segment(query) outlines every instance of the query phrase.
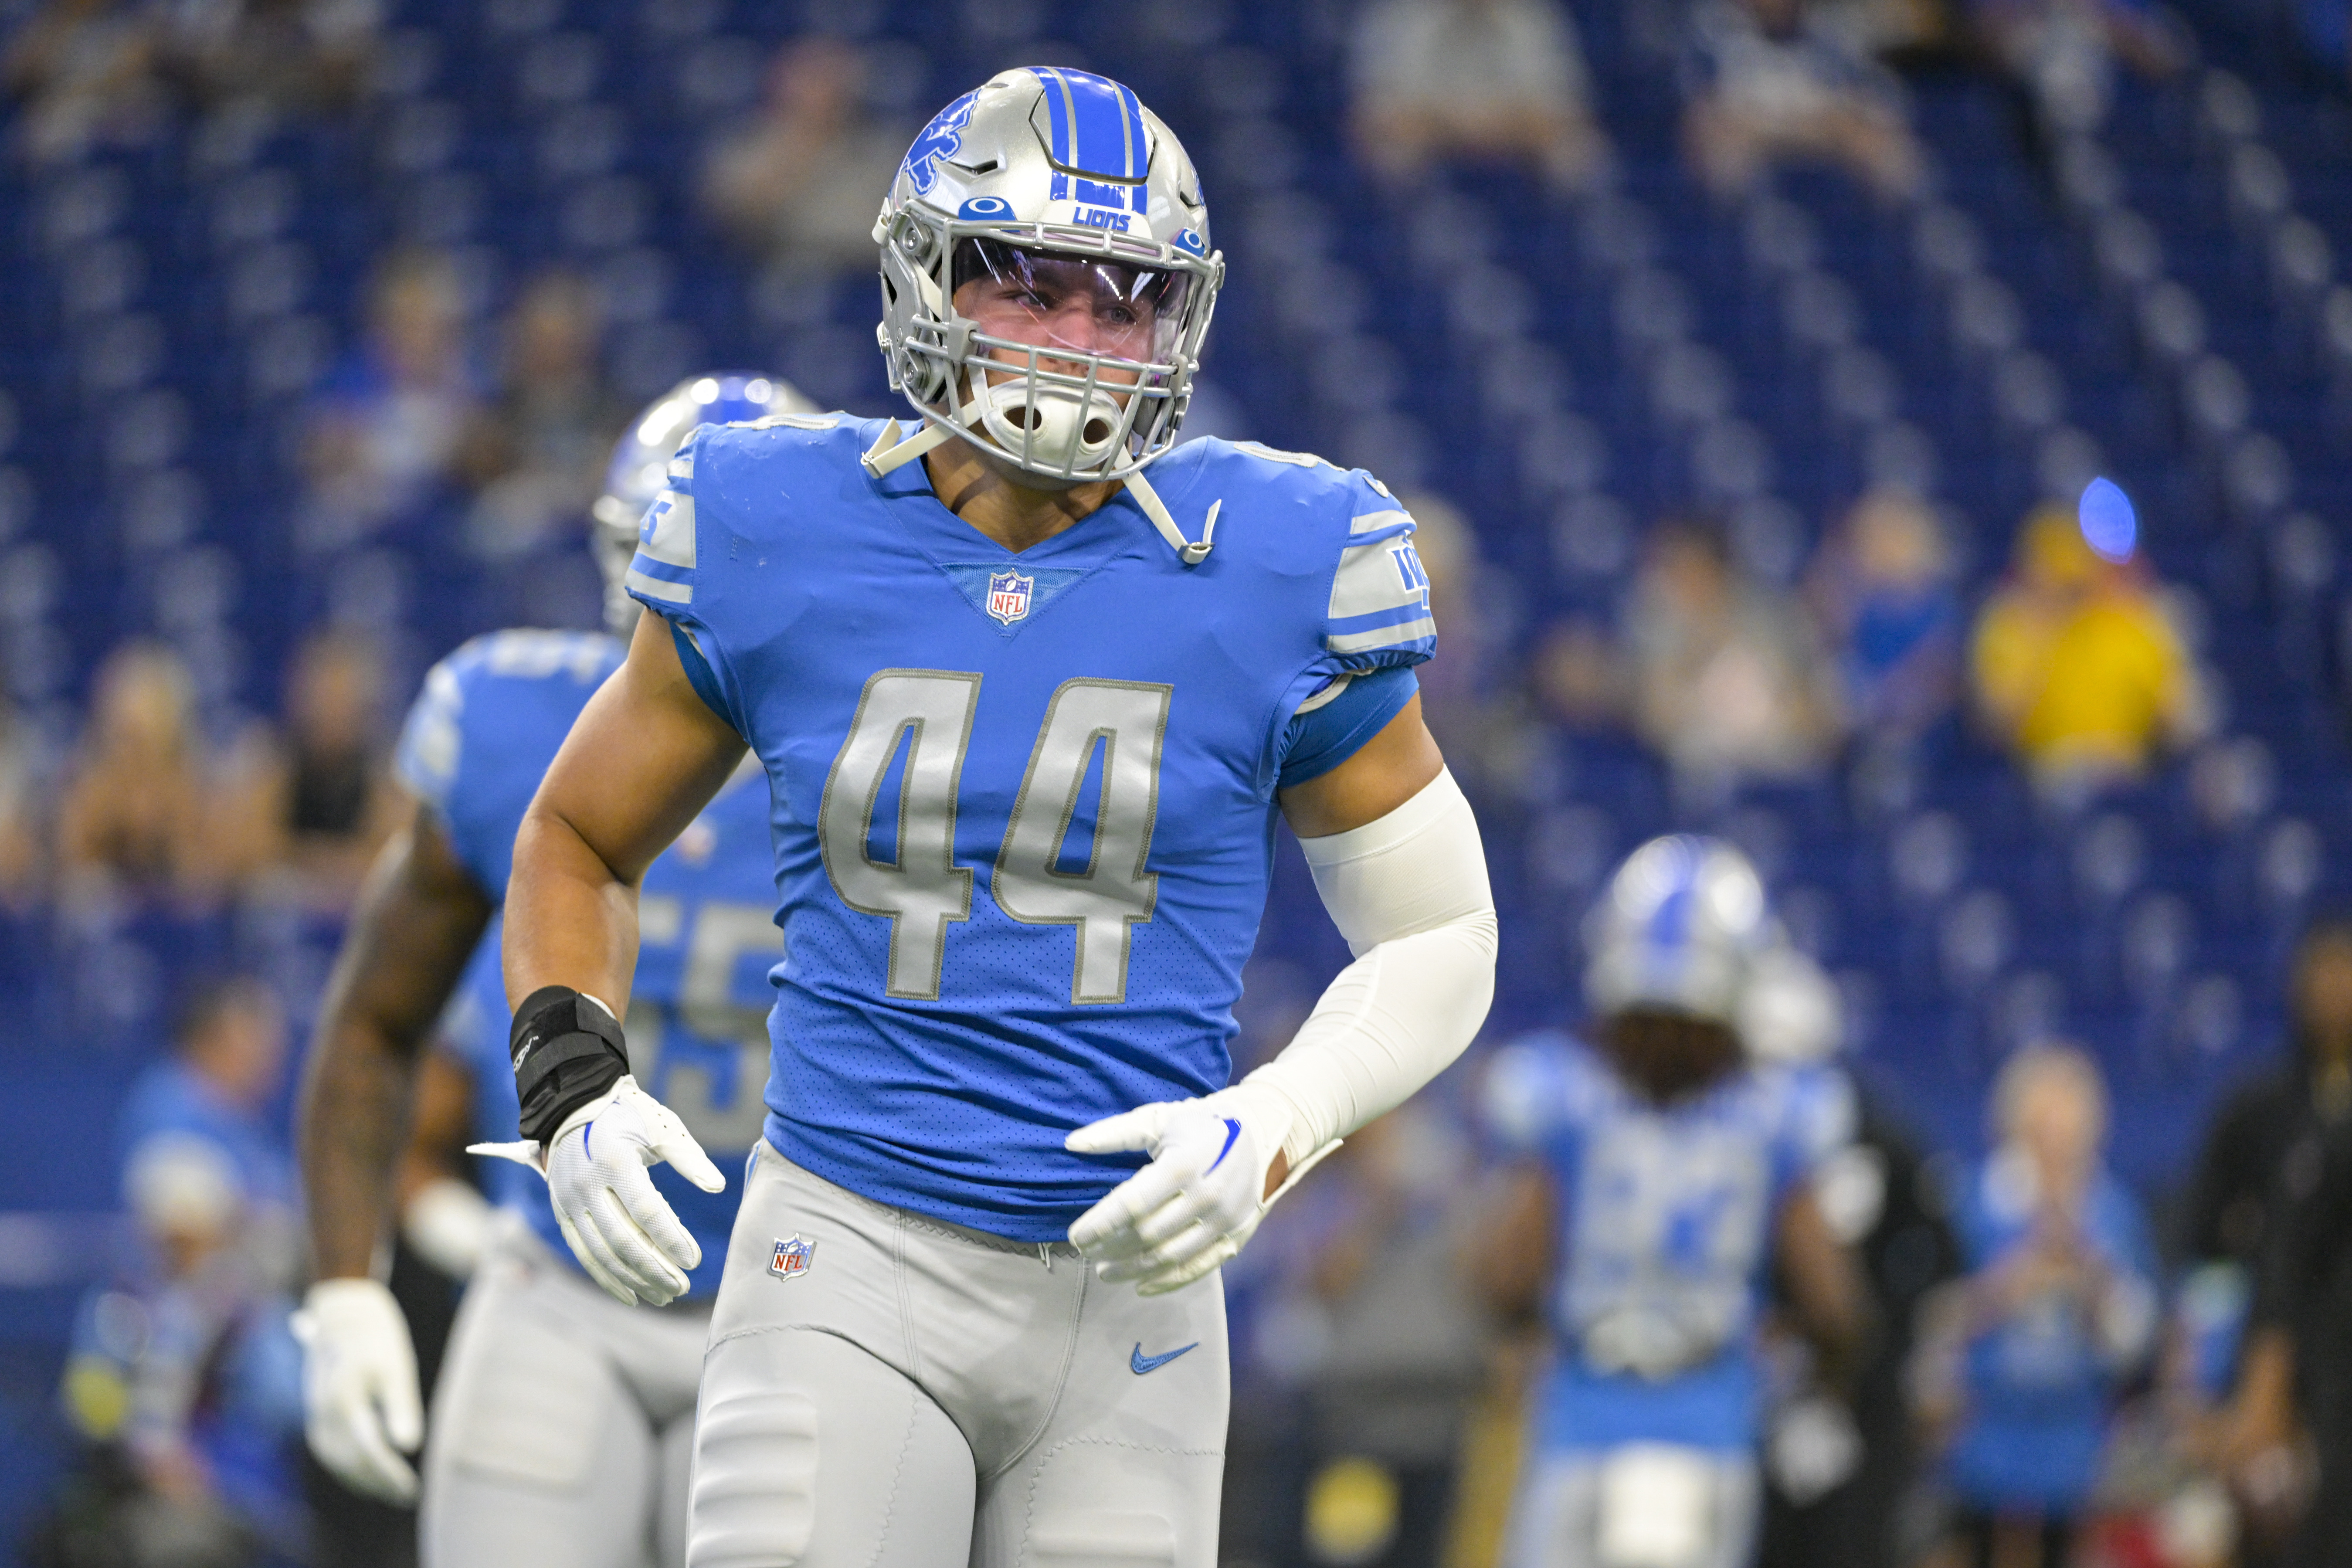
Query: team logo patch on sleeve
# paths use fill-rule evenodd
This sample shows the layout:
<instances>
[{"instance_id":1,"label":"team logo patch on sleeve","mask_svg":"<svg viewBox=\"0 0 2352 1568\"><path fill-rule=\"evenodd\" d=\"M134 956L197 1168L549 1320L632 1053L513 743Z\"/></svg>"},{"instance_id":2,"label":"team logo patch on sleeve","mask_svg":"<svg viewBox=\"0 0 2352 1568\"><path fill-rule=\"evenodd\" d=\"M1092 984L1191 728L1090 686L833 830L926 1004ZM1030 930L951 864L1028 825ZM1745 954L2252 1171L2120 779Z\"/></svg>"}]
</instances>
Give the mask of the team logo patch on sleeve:
<instances>
[{"instance_id":1,"label":"team logo patch on sleeve","mask_svg":"<svg viewBox=\"0 0 2352 1568\"><path fill-rule=\"evenodd\" d=\"M788 1279L803 1277L810 1270L816 1244L795 1236L774 1241L769 1271L777 1277Z\"/></svg>"},{"instance_id":2,"label":"team logo patch on sleeve","mask_svg":"<svg viewBox=\"0 0 2352 1568\"><path fill-rule=\"evenodd\" d=\"M1034 580L1033 576L1008 571L992 574L989 577L986 607L991 616L1008 626L1025 617L1030 611Z\"/></svg>"}]
</instances>

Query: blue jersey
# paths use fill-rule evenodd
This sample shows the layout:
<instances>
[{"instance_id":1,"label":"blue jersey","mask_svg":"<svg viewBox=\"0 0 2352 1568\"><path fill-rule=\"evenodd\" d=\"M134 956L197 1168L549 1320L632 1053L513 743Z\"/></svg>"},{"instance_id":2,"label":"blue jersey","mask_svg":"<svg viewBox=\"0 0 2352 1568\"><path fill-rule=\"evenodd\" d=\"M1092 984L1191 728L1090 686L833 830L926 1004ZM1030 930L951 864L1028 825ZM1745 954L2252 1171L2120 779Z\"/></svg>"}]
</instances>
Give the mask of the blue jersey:
<instances>
[{"instance_id":1,"label":"blue jersey","mask_svg":"<svg viewBox=\"0 0 2352 1568\"><path fill-rule=\"evenodd\" d=\"M761 1133L770 971L781 951L766 838L769 801L761 781L749 773L733 780L646 872L638 904L639 953L625 1024L633 1073L641 1086L674 1110L722 1169L740 1164ZM494 899L502 892L520 816L577 713L622 655L611 637L510 631L470 643L435 669L403 736L401 775L442 813L462 861ZM518 1139L520 1110L507 1049L510 1021L501 975L497 926L479 943L443 1031L471 1068L475 1127L480 1142ZM703 1194L663 1164L653 1180L703 1247L704 1262L691 1276L691 1294L714 1290L742 1185L735 1177L720 1194ZM522 1213L555 1252L568 1258L542 1179L518 1164L499 1160L488 1170L496 1201Z\"/></svg>"},{"instance_id":2,"label":"blue jersey","mask_svg":"<svg viewBox=\"0 0 2352 1568\"><path fill-rule=\"evenodd\" d=\"M742 426L704 426L681 450L642 531L629 590L677 628L691 676L765 764L774 802L772 833L788 957L779 970L766 1136L789 1159L868 1197L1028 1242L1053 1240L1138 1162L1066 1152L1070 1130L1141 1103L1209 1094L1228 1081L1233 1005L1263 910L1281 783L1299 704L1339 677L1425 660L1435 639L1409 517L1375 480L1310 458L1202 438L1153 467L1152 485L1193 539L1215 510L1214 552L1187 569L1124 490L1068 531L1018 554L1001 548L940 504L919 463L875 479L858 463L883 423L785 415Z\"/></svg>"},{"instance_id":3,"label":"blue jersey","mask_svg":"<svg viewBox=\"0 0 2352 1568\"><path fill-rule=\"evenodd\" d=\"M1660 1108L1629 1088L1591 1047L1569 1036L1545 1033L1499 1051L1486 1079L1486 1119L1506 1142L1541 1161L1556 1184L1559 1235L1548 1311L1560 1350L1539 1402L1538 1440L1553 1450L1597 1449L1648 1440L1726 1451L1749 1449L1759 1435L1760 1375L1755 1333L1779 1212L1792 1190L1853 1128L1850 1091L1836 1073L1751 1065L1702 1093Z\"/></svg>"},{"instance_id":4,"label":"blue jersey","mask_svg":"<svg viewBox=\"0 0 2352 1568\"><path fill-rule=\"evenodd\" d=\"M1966 1500L1989 1509L2031 1508L2069 1512L2085 1504L2096 1482L2113 1392L2147 1342L2157 1321L2154 1248L2140 1206L2104 1168L2095 1174L2073 1223L2084 1246L2109 1275L2106 1310L2098 1322L2070 1292L2054 1291L2029 1300L1969 1347L1965 1364L1966 1415L1946 1460L1952 1486ZM2042 1220L2030 1167L2019 1152L2002 1150L1983 1163L1970 1183L1958 1217L1966 1266L1973 1273L1992 1268L2032 1241Z\"/></svg>"}]
</instances>

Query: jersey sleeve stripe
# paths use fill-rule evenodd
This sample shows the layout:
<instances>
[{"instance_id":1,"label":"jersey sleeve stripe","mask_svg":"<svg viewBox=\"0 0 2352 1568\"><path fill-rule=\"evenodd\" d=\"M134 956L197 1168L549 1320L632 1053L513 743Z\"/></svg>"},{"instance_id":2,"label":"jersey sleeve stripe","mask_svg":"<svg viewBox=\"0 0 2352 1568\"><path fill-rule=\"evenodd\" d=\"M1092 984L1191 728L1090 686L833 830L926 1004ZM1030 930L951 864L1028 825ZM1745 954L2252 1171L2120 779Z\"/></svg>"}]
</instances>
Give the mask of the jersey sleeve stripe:
<instances>
[{"instance_id":1,"label":"jersey sleeve stripe","mask_svg":"<svg viewBox=\"0 0 2352 1568\"><path fill-rule=\"evenodd\" d=\"M685 605L693 603L693 590L689 584L669 583L657 580L634 563L625 577L625 584L629 591L642 597L659 600L667 604ZM645 559L641 554L636 560L643 563Z\"/></svg>"},{"instance_id":2,"label":"jersey sleeve stripe","mask_svg":"<svg viewBox=\"0 0 2352 1568\"><path fill-rule=\"evenodd\" d=\"M694 580L694 573L689 569L671 565L647 556L641 552L632 560L632 568L648 577L667 583L690 584Z\"/></svg>"},{"instance_id":3,"label":"jersey sleeve stripe","mask_svg":"<svg viewBox=\"0 0 2352 1568\"><path fill-rule=\"evenodd\" d=\"M1391 509L1360 515L1350 521L1350 535L1360 535L1412 526L1412 520L1409 513L1402 510Z\"/></svg>"},{"instance_id":4,"label":"jersey sleeve stripe","mask_svg":"<svg viewBox=\"0 0 2352 1568\"><path fill-rule=\"evenodd\" d=\"M1334 620L1345 620L1412 606L1427 607L1426 583L1418 568L1417 554L1406 541L1395 540L1356 545L1343 551L1333 584L1327 613Z\"/></svg>"},{"instance_id":5,"label":"jersey sleeve stripe","mask_svg":"<svg viewBox=\"0 0 2352 1568\"><path fill-rule=\"evenodd\" d=\"M1423 616L1404 623L1366 631L1327 635L1324 640L1327 650L1337 655L1353 654L1394 647L1402 647L1424 639L1433 638L1437 629L1433 619Z\"/></svg>"},{"instance_id":6,"label":"jersey sleeve stripe","mask_svg":"<svg viewBox=\"0 0 2352 1568\"><path fill-rule=\"evenodd\" d=\"M692 496L674 489L666 489L659 493L650 507L640 532L639 557L690 570L696 565L696 512Z\"/></svg>"}]
</instances>

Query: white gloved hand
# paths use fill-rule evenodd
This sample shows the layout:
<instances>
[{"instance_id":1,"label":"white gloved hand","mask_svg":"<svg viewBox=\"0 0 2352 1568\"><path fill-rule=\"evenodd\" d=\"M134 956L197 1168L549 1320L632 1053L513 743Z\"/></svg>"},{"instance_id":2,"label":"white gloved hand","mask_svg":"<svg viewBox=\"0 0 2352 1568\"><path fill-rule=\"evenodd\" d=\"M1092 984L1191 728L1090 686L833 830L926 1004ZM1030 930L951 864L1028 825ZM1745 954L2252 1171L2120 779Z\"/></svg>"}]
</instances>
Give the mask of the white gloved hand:
<instances>
[{"instance_id":1,"label":"white gloved hand","mask_svg":"<svg viewBox=\"0 0 2352 1568\"><path fill-rule=\"evenodd\" d=\"M1070 1227L1070 1239L1109 1282L1135 1281L1140 1295L1156 1295L1180 1289L1217 1268L1246 1245L1270 1205L1334 1147L1336 1140L1297 1165L1276 1194L1265 1194L1266 1178L1288 1125L1284 1112L1245 1090L1230 1089L1206 1099L1151 1103L1077 1129L1066 1139L1066 1148L1080 1153L1146 1152L1151 1162L1109 1193Z\"/></svg>"},{"instance_id":2,"label":"white gloved hand","mask_svg":"<svg viewBox=\"0 0 2352 1568\"><path fill-rule=\"evenodd\" d=\"M304 1379L305 1428L309 1447L327 1468L355 1490L396 1503L412 1502L418 1493L417 1473L402 1453L416 1451L424 1438L423 1404L412 1342L403 1313L386 1286L370 1278L339 1278L314 1283L291 1323L305 1350Z\"/></svg>"},{"instance_id":3,"label":"white gloved hand","mask_svg":"<svg viewBox=\"0 0 2352 1568\"><path fill-rule=\"evenodd\" d=\"M469 1152L512 1159L540 1171L548 1182L560 1229L574 1255L597 1284L625 1303L664 1305L686 1293L688 1271L701 1262L700 1247L652 1183L647 1167L666 1160L695 1186L713 1194L725 1190L725 1179L677 1116L625 1075L605 1094L573 1111L558 1129L548 1154L535 1142L470 1145Z\"/></svg>"}]
</instances>

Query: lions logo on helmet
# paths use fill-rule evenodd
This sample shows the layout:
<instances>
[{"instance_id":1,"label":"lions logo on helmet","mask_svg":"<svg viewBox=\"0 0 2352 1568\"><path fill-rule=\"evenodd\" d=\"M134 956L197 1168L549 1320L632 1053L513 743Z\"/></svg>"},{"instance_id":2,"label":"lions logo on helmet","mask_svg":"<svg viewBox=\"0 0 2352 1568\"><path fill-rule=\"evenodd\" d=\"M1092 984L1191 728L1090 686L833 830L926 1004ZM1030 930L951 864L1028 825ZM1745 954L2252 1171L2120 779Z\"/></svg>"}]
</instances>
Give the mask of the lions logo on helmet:
<instances>
[{"instance_id":1,"label":"lions logo on helmet","mask_svg":"<svg viewBox=\"0 0 2352 1568\"><path fill-rule=\"evenodd\" d=\"M892 383L920 415L1050 485L1127 479L1173 447L1224 269L1222 256L1210 248L1207 212L1192 163L1175 135L1121 83L1073 68L1036 67L1006 71L943 109L912 144L876 222L885 315L877 333ZM1081 331L1007 330L1073 299L1094 306ZM929 449L938 437L894 455L890 467Z\"/></svg>"},{"instance_id":2,"label":"lions logo on helmet","mask_svg":"<svg viewBox=\"0 0 2352 1568\"><path fill-rule=\"evenodd\" d=\"M624 582L639 542L640 527L647 510L665 486L667 465L688 436L699 425L737 423L772 416L817 413L817 405L779 375L728 371L688 377L647 405L614 446L603 490L591 508L593 550L605 584L605 614L608 626L618 635L626 635L635 624L640 606L627 595Z\"/></svg>"},{"instance_id":3,"label":"lions logo on helmet","mask_svg":"<svg viewBox=\"0 0 2352 1568\"><path fill-rule=\"evenodd\" d=\"M1587 922L1587 995L1593 1011L1605 1015L1644 1006L1735 1026L1755 961L1775 941L1760 879L1744 855L1721 840L1679 834L1652 840L1628 857Z\"/></svg>"}]
</instances>

